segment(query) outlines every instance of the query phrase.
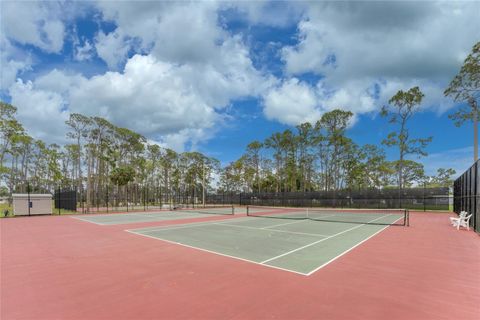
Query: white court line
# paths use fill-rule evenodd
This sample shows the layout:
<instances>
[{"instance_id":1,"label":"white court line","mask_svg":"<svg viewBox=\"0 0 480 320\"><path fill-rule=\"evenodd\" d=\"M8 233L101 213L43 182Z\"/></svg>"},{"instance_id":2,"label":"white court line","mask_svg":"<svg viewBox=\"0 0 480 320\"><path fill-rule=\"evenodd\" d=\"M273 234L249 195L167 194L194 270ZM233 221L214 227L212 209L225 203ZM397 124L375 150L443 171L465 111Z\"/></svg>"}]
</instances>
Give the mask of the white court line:
<instances>
[{"instance_id":1,"label":"white court line","mask_svg":"<svg viewBox=\"0 0 480 320\"><path fill-rule=\"evenodd\" d=\"M308 273L307 275L310 275L314 273L332 262L349 252L360 245L368 240L381 232L390 226L391 225L388 225L383 228L379 230L365 239L358 243L353 246L335 257L316 268ZM398 221L403 218L400 218L396 220L395 219L394 223Z\"/></svg>"},{"instance_id":2,"label":"white court line","mask_svg":"<svg viewBox=\"0 0 480 320\"><path fill-rule=\"evenodd\" d=\"M86 220L85 218L75 217L71 217L69 218L80 220L80 221L92 223L98 225L107 225L107 224L95 222L94 221Z\"/></svg>"},{"instance_id":3,"label":"white court line","mask_svg":"<svg viewBox=\"0 0 480 320\"><path fill-rule=\"evenodd\" d=\"M287 252L277 256L273 257L261 262L261 264L263 264L277 259L290 254L306 248L314 245L332 238L342 234L353 230L366 225L368 223L370 223L380 219L391 215L392 214L388 214L372 220L367 222L367 223L356 226L345 230L335 234L319 240L309 244Z\"/></svg>"},{"instance_id":4,"label":"white court line","mask_svg":"<svg viewBox=\"0 0 480 320\"><path fill-rule=\"evenodd\" d=\"M308 274L292 270L274 266L266 265L264 265L260 263L255 261L242 258L221 253L214 251L193 246L188 245L181 243L168 240L152 236L141 233L139 233L129 230L125 230L125 231L133 234L142 236L169 243L182 246L185 247L202 251L222 256L239 260L255 264L272 268L284 271L286 271L298 274L305 276L308 276Z\"/></svg>"},{"instance_id":5,"label":"white court line","mask_svg":"<svg viewBox=\"0 0 480 320\"><path fill-rule=\"evenodd\" d=\"M318 234L310 233L297 232L291 231L281 230L271 229L259 228L247 226L239 225L224 223L216 223L216 225L223 225L235 227L250 229L266 231L270 231L277 232L294 234L307 235L312 236L323 237L327 237L327 235Z\"/></svg>"}]
</instances>

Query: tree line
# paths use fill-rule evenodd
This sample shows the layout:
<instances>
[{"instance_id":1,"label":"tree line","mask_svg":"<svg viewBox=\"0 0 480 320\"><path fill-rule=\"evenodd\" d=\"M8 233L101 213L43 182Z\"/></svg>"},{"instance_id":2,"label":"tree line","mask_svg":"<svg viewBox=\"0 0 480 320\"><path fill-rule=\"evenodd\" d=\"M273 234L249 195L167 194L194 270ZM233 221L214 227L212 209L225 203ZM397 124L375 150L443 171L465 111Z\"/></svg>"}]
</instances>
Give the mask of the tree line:
<instances>
[{"instance_id":1,"label":"tree line","mask_svg":"<svg viewBox=\"0 0 480 320\"><path fill-rule=\"evenodd\" d=\"M47 143L31 138L15 117L16 107L1 101L1 127L2 143L0 151L2 180L9 192L25 192L28 184L35 190L45 190L50 192L59 187L75 188L86 191L86 202L109 185L117 186L117 192L122 192L122 187L132 183L175 194L188 193L200 196L204 188L211 192L275 192L379 188L397 185L401 161L387 161L384 150L374 145L360 146L347 136L348 125L353 115L350 111L336 110L326 113L314 124L304 123L291 130L275 133L263 142L255 141L248 144L245 154L239 159L222 167L218 160L198 152L178 152L149 143L145 137L127 128L118 127L103 118L72 114L66 124L68 128L67 137L71 142L62 146ZM402 187L407 187L425 180L431 185L445 185L450 183L450 175L454 173L451 169L440 169L438 176L429 178L424 175L423 165L415 161L402 159L403 172ZM393 144L394 136L389 136L388 144Z\"/></svg>"},{"instance_id":2,"label":"tree line","mask_svg":"<svg viewBox=\"0 0 480 320\"><path fill-rule=\"evenodd\" d=\"M290 130L274 133L263 141L254 141L248 144L246 151L239 159L226 165L221 172L219 190L226 192L281 192L332 191L345 189L356 190L372 188L398 187L403 188L419 184L431 187L450 186L452 182L451 178L456 172L452 169L439 168L436 176L427 176L422 163L404 158L407 154L426 155L425 148L431 138L407 139L408 131L406 127L399 131L392 132L382 143L387 146L397 146L401 159L388 162L384 149L371 144L361 145L354 142L346 133L353 114L350 112L337 109L326 113L315 124L303 123ZM395 116L386 111L386 115Z\"/></svg>"}]
</instances>

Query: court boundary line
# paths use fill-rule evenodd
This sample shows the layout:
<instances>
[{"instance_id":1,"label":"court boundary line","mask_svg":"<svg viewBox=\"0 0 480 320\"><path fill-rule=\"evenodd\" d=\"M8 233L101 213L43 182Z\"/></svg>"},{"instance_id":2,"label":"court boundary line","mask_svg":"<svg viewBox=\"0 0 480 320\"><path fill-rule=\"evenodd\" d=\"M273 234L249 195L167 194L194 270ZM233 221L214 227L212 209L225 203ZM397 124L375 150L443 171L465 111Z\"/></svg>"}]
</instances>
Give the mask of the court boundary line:
<instances>
[{"instance_id":1,"label":"court boundary line","mask_svg":"<svg viewBox=\"0 0 480 320\"><path fill-rule=\"evenodd\" d=\"M234 259L246 262L251 263L265 267L269 267L275 269L290 272L304 276L310 276L306 273L300 272L279 267L268 265L264 265L258 262L251 260L234 256L213 251L206 249L193 246L173 241L164 239L141 233L135 232L131 230L123 230L129 233L142 236L161 241L172 244L178 245L192 249L194 249L206 252L217 255Z\"/></svg>"},{"instance_id":2,"label":"court boundary line","mask_svg":"<svg viewBox=\"0 0 480 320\"><path fill-rule=\"evenodd\" d=\"M290 254L304 249L314 245L332 238L345 233L356 229L366 225L369 223L391 215L392 214L388 214L383 216L369 221L365 223L342 231L328 237L319 240L301 247L294 249L282 254L268 259L261 262L261 264L264 264L268 262L272 261Z\"/></svg>"}]
</instances>

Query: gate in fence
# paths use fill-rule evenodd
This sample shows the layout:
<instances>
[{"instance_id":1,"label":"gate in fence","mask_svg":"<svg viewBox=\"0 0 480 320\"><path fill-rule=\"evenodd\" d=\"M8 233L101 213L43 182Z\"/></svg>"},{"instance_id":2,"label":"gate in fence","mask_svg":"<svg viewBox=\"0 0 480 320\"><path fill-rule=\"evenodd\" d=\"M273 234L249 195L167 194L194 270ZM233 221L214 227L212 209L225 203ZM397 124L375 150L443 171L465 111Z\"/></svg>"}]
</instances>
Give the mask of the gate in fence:
<instances>
[{"instance_id":1,"label":"gate in fence","mask_svg":"<svg viewBox=\"0 0 480 320\"><path fill-rule=\"evenodd\" d=\"M77 211L77 194L76 190L67 190L57 189L54 194L54 198L55 208L58 209L62 209L72 211Z\"/></svg>"}]
</instances>

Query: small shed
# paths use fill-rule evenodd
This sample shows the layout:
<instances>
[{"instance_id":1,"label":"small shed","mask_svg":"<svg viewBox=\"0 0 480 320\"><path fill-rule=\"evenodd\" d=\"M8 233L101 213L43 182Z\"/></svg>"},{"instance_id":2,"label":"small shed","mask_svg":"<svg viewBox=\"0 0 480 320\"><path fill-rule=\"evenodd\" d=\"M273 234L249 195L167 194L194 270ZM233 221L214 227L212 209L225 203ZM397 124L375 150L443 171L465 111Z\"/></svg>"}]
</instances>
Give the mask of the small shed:
<instances>
[{"instance_id":1,"label":"small shed","mask_svg":"<svg viewBox=\"0 0 480 320\"><path fill-rule=\"evenodd\" d=\"M52 200L53 198L51 194L12 194L14 215L18 216L27 215L39 215L52 214Z\"/></svg>"}]
</instances>

